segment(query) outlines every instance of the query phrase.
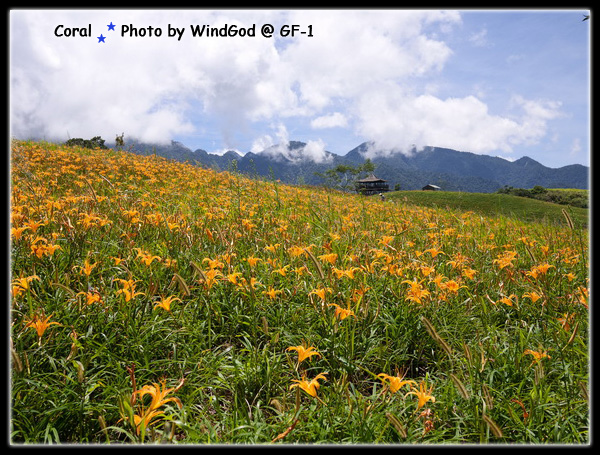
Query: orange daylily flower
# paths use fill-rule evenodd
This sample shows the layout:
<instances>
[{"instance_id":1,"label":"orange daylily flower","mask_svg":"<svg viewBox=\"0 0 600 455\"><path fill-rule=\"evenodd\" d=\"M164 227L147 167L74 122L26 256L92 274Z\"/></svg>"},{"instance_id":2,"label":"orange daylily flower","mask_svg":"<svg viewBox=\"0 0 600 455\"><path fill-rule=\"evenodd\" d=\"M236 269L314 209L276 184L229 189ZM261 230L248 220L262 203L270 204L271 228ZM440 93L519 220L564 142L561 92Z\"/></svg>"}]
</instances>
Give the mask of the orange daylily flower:
<instances>
[{"instance_id":1,"label":"orange daylily flower","mask_svg":"<svg viewBox=\"0 0 600 455\"><path fill-rule=\"evenodd\" d=\"M524 351L524 355L532 355L533 357L532 366L534 363L538 363L541 360L545 358L551 358L547 353L546 351L535 351L528 349Z\"/></svg>"},{"instance_id":2,"label":"orange daylily flower","mask_svg":"<svg viewBox=\"0 0 600 455\"><path fill-rule=\"evenodd\" d=\"M512 261L516 258L517 254L515 251L505 251L504 253L500 255L495 259L494 258L493 263L498 264L501 270L502 269L506 267L513 266Z\"/></svg>"},{"instance_id":3,"label":"orange daylily flower","mask_svg":"<svg viewBox=\"0 0 600 455\"><path fill-rule=\"evenodd\" d=\"M30 290L30 283L34 280L41 281L37 275L30 275L32 276L18 278L12 281L12 293L13 297L17 297L19 295L24 291Z\"/></svg>"},{"instance_id":4,"label":"orange daylily flower","mask_svg":"<svg viewBox=\"0 0 600 455\"><path fill-rule=\"evenodd\" d=\"M423 380L419 384L419 389L414 388L404 396L411 395L416 395L418 399L417 409L421 408L429 401L435 402L435 397L431 393L433 386L431 386L427 391L427 385Z\"/></svg>"},{"instance_id":5,"label":"orange daylily flower","mask_svg":"<svg viewBox=\"0 0 600 455\"><path fill-rule=\"evenodd\" d=\"M174 402L180 409L183 406L180 399L176 397L165 398L171 393L179 389L183 384L183 379L179 385L173 388L166 388L165 384L165 380L161 380L160 384L155 382L151 385L146 385L133 393L133 396L138 395L142 400L145 395L150 395L152 399L150 404L146 410L143 405L140 414L133 415L137 433L139 434L143 426L144 429L148 428L156 418L164 414L164 411L159 408L170 402Z\"/></svg>"},{"instance_id":6,"label":"orange daylily flower","mask_svg":"<svg viewBox=\"0 0 600 455\"><path fill-rule=\"evenodd\" d=\"M168 312L170 312L171 308L171 304L176 301L180 301L182 300L174 296L170 296L168 297L163 297L154 307L154 309L158 308L162 308Z\"/></svg>"},{"instance_id":7,"label":"orange daylily flower","mask_svg":"<svg viewBox=\"0 0 600 455\"><path fill-rule=\"evenodd\" d=\"M433 259L434 258L439 254L445 254L443 251L439 250L436 248L430 248L425 250L424 249L423 253L427 253L428 251L431 255Z\"/></svg>"},{"instance_id":8,"label":"orange daylily flower","mask_svg":"<svg viewBox=\"0 0 600 455\"><path fill-rule=\"evenodd\" d=\"M304 249L304 248L296 246L292 246L288 248L288 251L291 257L297 257L301 255L307 256L307 254Z\"/></svg>"},{"instance_id":9,"label":"orange daylily flower","mask_svg":"<svg viewBox=\"0 0 600 455\"><path fill-rule=\"evenodd\" d=\"M311 357L315 355L321 357L321 354L315 350L316 349L312 346L307 347L303 344L298 346L291 346L286 349L286 351L296 351L298 355L298 364L299 364L306 359Z\"/></svg>"},{"instance_id":10,"label":"orange daylily flower","mask_svg":"<svg viewBox=\"0 0 600 455\"><path fill-rule=\"evenodd\" d=\"M463 277L464 276L470 279L473 279L477 271L467 267L462 270Z\"/></svg>"},{"instance_id":11,"label":"orange daylily flower","mask_svg":"<svg viewBox=\"0 0 600 455\"><path fill-rule=\"evenodd\" d=\"M203 272L203 276L201 280L200 280L206 289L211 289L213 285L217 282L217 277L221 277L223 275L216 269L211 269Z\"/></svg>"},{"instance_id":12,"label":"orange daylily flower","mask_svg":"<svg viewBox=\"0 0 600 455\"><path fill-rule=\"evenodd\" d=\"M588 304L589 292L588 288L581 286L577 289L576 295L577 293L577 298L578 302L582 304L586 309L588 308Z\"/></svg>"},{"instance_id":13,"label":"orange daylily flower","mask_svg":"<svg viewBox=\"0 0 600 455\"><path fill-rule=\"evenodd\" d=\"M270 244L264 248L272 253L273 253L279 248L280 244L278 243L274 244Z\"/></svg>"},{"instance_id":14,"label":"orange daylily flower","mask_svg":"<svg viewBox=\"0 0 600 455\"><path fill-rule=\"evenodd\" d=\"M121 261L122 263L124 259L117 257L111 257L111 260L112 258L116 266L120 265Z\"/></svg>"},{"instance_id":15,"label":"orange daylily flower","mask_svg":"<svg viewBox=\"0 0 600 455\"><path fill-rule=\"evenodd\" d=\"M145 295L141 292L135 292L135 283L139 282L132 279L127 280L121 279L115 279L123 284L123 289L118 290L116 294L124 294L126 303L134 298L138 295Z\"/></svg>"},{"instance_id":16,"label":"orange daylily flower","mask_svg":"<svg viewBox=\"0 0 600 455\"><path fill-rule=\"evenodd\" d=\"M19 240L21 238L24 231L30 229L28 226L25 226L21 227L12 227L11 230L11 235L15 240Z\"/></svg>"},{"instance_id":17,"label":"orange daylily flower","mask_svg":"<svg viewBox=\"0 0 600 455\"><path fill-rule=\"evenodd\" d=\"M351 267L353 268L342 270L344 269L339 269L335 267L333 267L333 271L337 278L340 279L343 277L346 277L350 279L354 279L354 276L355 272L360 270L360 269L356 267Z\"/></svg>"},{"instance_id":18,"label":"orange daylily flower","mask_svg":"<svg viewBox=\"0 0 600 455\"><path fill-rule=\"evenodd\" d=\"M147 266L149 266L155 259L159 261L160 263L161 259L160 256L153 255L138 248L134 249L138 251L137 258L141 258L141 261Z\"/></svg>"},{"instance_id":19,"label":"orange daylily flower","mask_svg":"<svg viewBox=\"0 0 600 455\"><path fill-rule=\"evenodd\" d=\"M332 292L331 288L317 288L319 289L315 289L310 292L309 291L309 295L316 295L322 299L324 302L325 298L325 294L327 293L331 293Z\"/></svg>"},{"instance_id":20,"label":"orange daylily flower","mask_svg":"<svg viewBox=\"0 0 600 455\"><path fill-rule=\"evenodd\" d=\"M279 290L275 290L274 288L270 286L268 291L263 291L263 294L267 295L270 298L268 299L274 300L277 296L278 295L283 293L283 291Z\"/></svg>"},{"instance_id":21,"label":"orange daylily flower","mask_svg":"<svg viewBox=\"0 0 600 455\"><path fill-rule=\"evenodd\" d=\"M209 270L210 269L220 269L224 268L224 263L217 259L204 258L202 262L204 263L208 263Z\"/></svg>"},{"instance_id":22,"label":"orange daylily flower","mask_svg":"<svg viewBox=\"0 0 600 455\"><path fill-rule=\"evenodd\" d=\"M454 280L449 280L440 284L442 288L454 293L458 293L459 288L466 288L466 286L461 286Z\"/></svg>"},{"instance_id":23,"label":"orange daylily flower","mask_svg":"<svg viewBox=\"0 0 600 455\"><path fill-rule=\"evenodd\" d=\"M36 237L31 244L31 250L32 254L35 254L38 258L42 258L45 255L53 255L56 249L62 248L59 245L49 244L46 238L40 237Z\"/></svg>"},{"instance_id":24,"label":"orange daylily flower","mask_svg":"<svg viewBox=\"0 0 600 455\"><path fill-rule=\"evenodd\" d=\"M541 295L534 291L530 291L532 292L527 292L523 294L523 298L527 297L527 298L531 299L532 303L534 303L542 297Z\"/></svg>"},{"instance_id":25,"label":"orange daylily flower","mask_svg":"<svg viewBox=\"0 0 600 455\"><path fill-rule=\"evenodd\" d=\"M410 289L407 292L407 300L415 301L420 304L422 303L422 299L430 295L430 292L421 286L421 281L416 281L416 279L412 281L405 280L401 283L407 283L410 285Z\"/></svg>"},{"instance_id":26,"label":"orange daylily flower","mask_svg":"<svg viewBox=\"0 0 600 455\"><path fill-rule=\"evenodd\" d=\"M570 313L564 313L562 318L557 318L557 320L561 325L564 329L565 331L569 331L570 329L570 324L572 321L575 315L574 313L568 314Z\"/></svg>"},{"instance_id":27,"label":"orange daylily flower","mask_svg":"<svg viewBox=\"0 0 600 455\"><path fill-rule=\"evenodd\" d=\"M377 240L379 241L377 242L383 246L389 246L390 243L394 240L394 236L383 235L381 239Z\"/></svg>"},{"instance_id":28,"label":"orange daylily flower","mask_svg":"<svg viewBox=\"0 0 600 455\"><path fill-rule=\"evenodd\" d=\"M235 273L228 274L225 278L227 281L235 285L240 285L238 282L238 277L239 279L242 275L242 274L238 272L233 272Z\"/></svg>"},{"instance_id":29,"label":"orange daylily flower","mask_svg":"<svg viewBox=\"0 0 600 455\"><path fill-rule=\"evenodd\" d=\"M505 304L509 306L513 306L518 300L518 297L514 294L509 295L511 296L506 297L506 296L501 298L498 302L504 303ZM514 298L516 301L511 300Z\"/></svg>"},{"instance_id":30,"label":"orange daylily flower","mask_svg":"<svg viewBox=\"0 0 600 455\"><path fill-rule=\"evenodd\" d=\"M329 373L320 373L313 379L309 381L305 379L307 378L303 374L302 380L291 380L296 383L290 386L290 390L295 387L298 387L304 391L309 395L313 397L317 398L317 389L321 386L318 382L319 379L326 381L326 375Z\"/></svg>"},{"instance_id":31,"label":"orange daylily flower","mask_svg":"<svg viewBox=\"0 0 600 455\"><path fill-rule=\"evenodd\" d=\"M300 267L294 268L293 272L298 276L302 276L305 273L310 273L305 265Z\"/></svg>"},{"instance_id":32,"label":"orange daylily flower","mask_svg":"<svg viewBox=\"0 0 600 455\"><path fill-rule=\"evenodd\" d=\"M34 233L36 233L39 227L46 225L47 223L39 221L32 220L25 224L26 228L27 227Z\"/></svg>"},{"instance_id":33,"label":"orange daylily flower","mask_svg":"<svg viewBox=\"0 0 600 455\"><path fill-rule=\"evenodd\" d=\"M281 267L274 270L273 271L272 273L279 273L281 276L285 277L287 272L287 270L290 266L288 265L283 266L285 267Z\"/></svg>"},{"instance_id":34,"label":"orange daylily flower","mask_svg":"<svg viewBox=\"0 0 600 455\"><path fill-rule=\"evenodd\" d=\"M86 292L82 291L78 293L77 292L77 296L82 295L86 297L86 305L91 305L94 303L102 303L102 299L99 293L91 291Z\"/></svg>"},{"instance_id":35,"label":"orange daylily flower","mask_svg":"<svg viewBox=\"0 0 600 455\"><path fill-rule=\"evenodd\" d=\"M247 280L243 279L244 284L247 288L256 289L256 286L262 284L254 277L250 277L250 281L248 282Z\"/></svg>"},{"instance_id":36,"label":"orange daylily flower","mask_svg":"<svg viewBox=\"0 0 600 455\"><path fill-rule=\"evenodd\" d=\"M36 330L38 337L40 344L41 342L41 338L47 329L52 325L61 325L57 322L47 322L51 319L52 315L45 318L43 314L41 316L35 315L30 319L25 321L26 323L25 328L32 328Z\"/></svg>"},{"instance_id":37,"label":"orange daylily flower","mask_svg":"<svg viewBox=\"0 0 600 455\"><path fill-rule=\"evenodd\" d=\"M245 259L250 265L251 267L255 267L257 263L261 261L263 259L254 257L249 257Z\"/></svg>"},{"instance_id":38,"label":"orange daylily flower","mask_svg":"<svg viewBox=\"0 0 600 455\"><path fill-rule=\"evenodd\" d=\"M435 267L425 266L420 266L419 268L424 277L426 277L428 276L435 271Z\"/></svg>"},{"instance_id":39,"label":"orange daylily flower","mask_svg":"<svg viewBox=\"0 0 600 455\"><path fill-rule=\"evenodd\" d=\"M548 269L555 266L545 263L537 266L536 267L537 271L543 274L547 273Z\"/></svg>"},{"instance_id":40,"label":"orange daylily flower","mask_svg":"<svg viewBox=\"0 0 600 455\"><path fill-rule=\"evenodd\" d=\"M352 316L356 319L358 319L357 317L351 309L346 309L342 308L338 305L333 303L328 305L329 306L333 306L336 308L334 313L334 317L339 317L341 321L350 316Z\"/></svg>"},{"instance_id":41,"label":"orange daylily flower","mask_svg":"<svg viewBox=\"0 0 600 455\"><path fill-rule=\"evenodd\" d=\"M78 224L82 224L86 230L95 225L96 222L100 221L100 217L92 215L87 213L82 213L84 214L81 214L82 219L81 220Z\"/></svg>"},{"instance_id":42,"label":"orange daylily flower","mask_svg":"<svg viewBox=\"0 0 600 455\"><path fill-rule=\"evenodd\" d=\"M416 382L412 380L405 380L404 377L406 376L391 376L384 373L381 373L376 376L385 384L386 382L389 386L391 393L395 393L399 390L405 385L416 384Z\"/></svg>"},{"instance_id":43,"label":"orange daylily flower","mask_svg":"<svg viewBox=\"0 0 600 455\"><path fill-rule=\"evenodd\" d=\"M338 257L339 256L335 253L329 253L331 254L326 254L318 256L318 258L324 262L327 262L333 265L336 261Z\"/></svg>"},{"instance_id":44,"label":"orange daylily flower","mask_svg":"<svg viewBox=\"0 0 600 455\"><path fill-rule=\"evenodd\" d=\"M74 267L77 267L81 269L82 274L83 274L89 277L90 276L92 271L97 265L97 263L90 263L89 258L86 258L82 267L76 266Z\"/></svg>"}]
</instances>

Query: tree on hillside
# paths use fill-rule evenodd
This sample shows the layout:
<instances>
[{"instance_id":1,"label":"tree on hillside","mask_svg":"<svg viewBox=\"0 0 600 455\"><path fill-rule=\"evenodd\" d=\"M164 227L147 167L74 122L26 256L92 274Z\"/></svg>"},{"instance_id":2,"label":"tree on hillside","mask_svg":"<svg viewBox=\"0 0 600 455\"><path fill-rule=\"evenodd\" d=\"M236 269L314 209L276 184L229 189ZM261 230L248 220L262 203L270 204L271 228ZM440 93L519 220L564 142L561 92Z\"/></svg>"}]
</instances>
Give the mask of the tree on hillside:
<instances>
[{"instance_id":1,"label":"tree on hillside","mask_svg":"<svg viewBox=\"0 0 600 455\"><path fill-rule=\"evenodd\" d=\"M104 145L105 141L100 136L96 136L91 139L73 138L66 141L64 145L71 146L77 146L91 149L98 148L105 149L109 148Z\"/></svg>"},{"instance_id":2,"label":"tree on hillside","mask_svg":"<svg viewBox=\"0 0 600 455\"><path fill-rule=\"evenodd\" d=\"M315 175L323 178L328 186L345 191L353 191L355 181L374 171L375 166L369 158L362 164L357 166L353 166L345 164L340 164L324 172L315 172Z\"/></svg>"},{"instance_id":3,"label":"tree on hillside","mask_svg":"<svg viewBox=\"0 0 600 455\"><path fill-rule=\"evenodd\" d=\"M116 135L116 137L115 141L117 149L124 147L124 133L123 133L119 136L120 135Z\"/></svg>"}]
</instances>

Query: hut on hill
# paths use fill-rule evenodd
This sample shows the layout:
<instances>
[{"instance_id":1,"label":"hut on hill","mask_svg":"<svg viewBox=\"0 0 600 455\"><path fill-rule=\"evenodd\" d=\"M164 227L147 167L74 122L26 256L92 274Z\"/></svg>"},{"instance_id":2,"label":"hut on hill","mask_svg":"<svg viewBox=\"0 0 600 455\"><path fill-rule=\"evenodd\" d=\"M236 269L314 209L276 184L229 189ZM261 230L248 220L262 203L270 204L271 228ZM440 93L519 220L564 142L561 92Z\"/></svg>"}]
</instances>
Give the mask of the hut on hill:
<instances>
[{"instance_id":1,"label":"hut on hill","mask_svg":"<svg viewBox=\"0 0 600 455\"><path fill-rule=\"evenodd\" d=\"M369 177L356 181L356 191L361 194L366 195L370 195L383 193L389 191L389 185L386 180L378 178L372 173Z\"/></svg>"},{"instance_id":2,"label":"hut on hill","mask_svg":"<svg viewBox=\"0 0 600 455\"><path fill-rule=\"evenodd\" d=\"M427 191L427 190L432 191L437 191L442 189L438 186L430 184L428 184L422 188L422 190Z\"/></svg>"}]
</instances>

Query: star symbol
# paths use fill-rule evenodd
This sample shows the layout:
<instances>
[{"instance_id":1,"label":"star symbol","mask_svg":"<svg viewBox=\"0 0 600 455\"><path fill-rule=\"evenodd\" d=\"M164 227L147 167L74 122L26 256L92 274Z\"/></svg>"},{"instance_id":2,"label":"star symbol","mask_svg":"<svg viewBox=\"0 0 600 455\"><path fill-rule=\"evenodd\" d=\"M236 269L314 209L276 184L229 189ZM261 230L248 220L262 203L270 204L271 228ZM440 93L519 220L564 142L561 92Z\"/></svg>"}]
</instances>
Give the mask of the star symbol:
<instances>
[{"instance_id":1,"label":"star symbol","mask_svg":"<svg viewBox=\"0 0 600 455\"><path fill-rule=\"evenodd\" d=\"M98 40L98 43L102 42L105 43L105 37L101 34L98 38L97 36Z\"/></svg>"},{"instance_id":2,"label":"star symbol","mask_svg":"<svg viewBox=\"0 0 600 455\"><path fill-rule=\"evenodd\" d=\"M111 23L106 26L108 26L108 30L110 31L112 30L114 31L115 30L115 26L116 25L112 24L112 20Z\"/></svg>"}]
</instances>

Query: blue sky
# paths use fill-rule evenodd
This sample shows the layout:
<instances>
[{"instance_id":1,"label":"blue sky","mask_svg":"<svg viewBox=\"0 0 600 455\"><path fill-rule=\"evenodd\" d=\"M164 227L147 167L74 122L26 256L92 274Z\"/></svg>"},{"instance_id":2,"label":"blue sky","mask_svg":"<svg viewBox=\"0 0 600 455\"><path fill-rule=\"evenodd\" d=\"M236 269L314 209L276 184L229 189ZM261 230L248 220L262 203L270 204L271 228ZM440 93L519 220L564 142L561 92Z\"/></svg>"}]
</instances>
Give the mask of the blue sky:
<instances>
[{"instance_id":1,"label":"blue sky","mask_svg":"<svg viewBox=\"0 0 600 455\"><path fill-rule=\"evenodd\" d=\"M368 153L398 153L428 145L514 159L527 155L550 167L590 163L590 38L593 19L582 21L585 10L400 10L169 10L15 10L10 11L10 125L12 137L57 140L100 135L109 142L124 131L126 138L158 142L179 141L193 150L200 148L216 154L231 149L244 153L295 140L307 142L309 155L316 161L324 159L323 149L342 155L363 142L372 141L377 145ZM220 28L226 24L254 28L257 36L192 37L190 25L205 25ZM122 33L124 24L139 29L160 28L163 35L140 37ZM66 28L92 28L91 36L56 36L58 24ZM280 37L281 26L296 24L304 33ZM275 26L273 37L261 36L261 27L266 23ZM167 36L169 26L184 29L181 39Z\"/></svg>"}]
</instances>

